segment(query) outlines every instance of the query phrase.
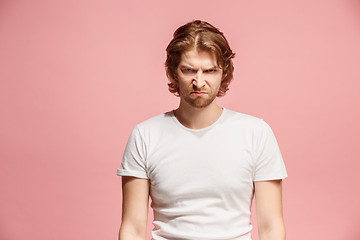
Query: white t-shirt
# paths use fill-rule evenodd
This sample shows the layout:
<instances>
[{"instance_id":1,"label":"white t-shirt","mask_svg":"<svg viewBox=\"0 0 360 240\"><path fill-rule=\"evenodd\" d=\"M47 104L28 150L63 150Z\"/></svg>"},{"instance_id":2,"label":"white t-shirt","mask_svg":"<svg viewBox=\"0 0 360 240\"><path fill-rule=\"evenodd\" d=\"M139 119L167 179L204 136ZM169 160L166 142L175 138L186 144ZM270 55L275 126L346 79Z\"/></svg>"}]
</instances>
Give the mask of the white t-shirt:
<instances>
[{"instance_id":1,"label":"white t-shirt","mask_svg":"<svg viewBox=\"0 0 360 240\"><path fill-rule=\"evenodd\" d=\"M172 111L156 116L137 125L131 134L124 153L121 167L117 171L118 176L132 176L151 180L150 192L154 214L154 227L152 234L154 240L251 240L250 210L254 187L253 182L258 181L280 179L287 177L287 173L276 139L269 125L262 119L223 108L222 114L217 121L208 127L201 129L188 129L177 120Z\"/></svg>"}]
</instances>

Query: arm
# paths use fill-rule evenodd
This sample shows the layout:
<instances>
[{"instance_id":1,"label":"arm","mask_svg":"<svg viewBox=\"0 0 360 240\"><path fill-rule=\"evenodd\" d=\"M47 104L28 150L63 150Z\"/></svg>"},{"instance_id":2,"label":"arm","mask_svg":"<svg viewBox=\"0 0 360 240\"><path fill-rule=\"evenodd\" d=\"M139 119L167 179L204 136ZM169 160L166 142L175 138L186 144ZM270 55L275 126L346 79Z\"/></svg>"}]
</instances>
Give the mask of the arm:
<instances>
[{"instance_id":1,"label":"arm","mask_svg":"<svg viewBox=\"0 0 360 240\"><path fill-rule=\"evenodd\" d=\"M260 240L285 240L285 227L283 218L282 207L282 180L273 180L271 181L259 181L255 182L255 198L258 227L259 237Z\"/></svg>"},{"instance_id":2,"label":"arm","mask_svg":"<svg viewBox=\"0 0 360 240\"><path fill-rule=\"evenodd\" d=\"M146 240L146 231L148 216L149 190L150 183L148 179L144 179L124 176L122 179L123 205L122 206L122 222L120 227L119 236L119 240Z\"/></svg>"}]
</instances>

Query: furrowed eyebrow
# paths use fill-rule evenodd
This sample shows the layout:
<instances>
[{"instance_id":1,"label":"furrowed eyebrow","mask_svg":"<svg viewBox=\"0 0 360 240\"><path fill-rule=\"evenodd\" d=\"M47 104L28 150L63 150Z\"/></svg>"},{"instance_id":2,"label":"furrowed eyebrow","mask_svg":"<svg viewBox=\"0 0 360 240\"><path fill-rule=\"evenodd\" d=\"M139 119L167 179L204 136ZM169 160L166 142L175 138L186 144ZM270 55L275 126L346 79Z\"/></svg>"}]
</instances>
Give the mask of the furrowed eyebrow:
<instances>
[{"instance_id":1,"label":"furrowed eyebrow","mask_svg":"<svg viewBox=\"0 0 360 240\"><path fill-rule=\"evenodd\" d=\"M188 68L195 69L193 66L185 64L181 65L179 65L179 68ZM211 66L203 69L205 70L216 69L216 70L221 69L217 66Z\"/></svg>"},{"instance_id":2,"label":"furrowed eyebrow","mask_svg":"<svg viewBox=\"0 0 360 240\"><path fill-rule=\"evenodd\" d=\"M182 64L184 65L180 65L179 68L195 68L193 66L189 65Z\"/></svg>"},{"instance_id":3,"label":"furrowed eyebrow","mask_svg":"<svg viewBox=\"0 0 360 240\"><path fill-rule=\"evenodd\" d=\"M218 66L214 66L209 68L207 69L219 69L219 67Z\"/></svg>"}]
</instances>

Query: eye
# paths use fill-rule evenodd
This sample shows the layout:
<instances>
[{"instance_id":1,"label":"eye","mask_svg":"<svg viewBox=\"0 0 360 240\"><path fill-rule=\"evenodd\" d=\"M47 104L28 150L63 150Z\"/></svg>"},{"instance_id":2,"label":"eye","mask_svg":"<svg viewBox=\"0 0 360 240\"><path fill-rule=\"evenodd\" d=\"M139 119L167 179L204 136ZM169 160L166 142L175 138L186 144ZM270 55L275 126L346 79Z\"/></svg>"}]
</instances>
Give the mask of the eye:
<instances>
[{"instance_id":1,"label":"eye","mask_svg":"<svg viewBox=\"0 0 360 240\"><path fill-rule=\"evenodd\" d=\"M212 73L216 72L216 69L209 69L204 72L210 73Z\"/></svg>"},{"instance_id":2,"label":"eye","mask_svg":"<svg viewBox=\"0 0 360 240\"><path fill-rule=\"evenodd\" d=\"M185 74L194 73L196 73L196 70L194 70L190 68L184 68L180 70Z\"/></svg>"}]
</instances>

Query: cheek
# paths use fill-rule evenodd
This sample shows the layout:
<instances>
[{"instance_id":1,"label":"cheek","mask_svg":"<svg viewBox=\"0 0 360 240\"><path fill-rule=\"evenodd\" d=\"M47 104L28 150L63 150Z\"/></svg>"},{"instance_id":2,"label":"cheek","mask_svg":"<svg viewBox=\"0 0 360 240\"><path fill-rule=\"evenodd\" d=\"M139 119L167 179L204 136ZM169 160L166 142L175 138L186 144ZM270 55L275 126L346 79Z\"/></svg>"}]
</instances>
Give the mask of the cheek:
<instances>
[{"instance_id":1,"label":"cheek","mask_svg":"<svg viewBox=\"0 0 360 240\"><path fill-rule=\"evenodd\" d=\"M210 78L209 79L209 83L213 88L217 88L220 87L222 80L222 75L216 75L218 76L213 76Z\"/></svg>"},{"instance_id":2,"label":"cheek","mask_svg":"<svg viewBox=\"0 0 360 240\"><path fill-rule=\"evenodd\" d=\"M181 95L187 91L188 87L183 81L179 80L178 81L178 87L180 95Z\"/></svg>"},{"instance_id":3,"label":"cheek","mask_svg":"<svg viewBox=\"0 0 360 240\"><path fill-rule=\"evenodd\" d=\"M188 79L184 77L179 77L178 80L178 84L180 88L182 88L186 87L186 89L189 85L193 84L192 83L191 79Z\"/></svg>"}]
</instances>

